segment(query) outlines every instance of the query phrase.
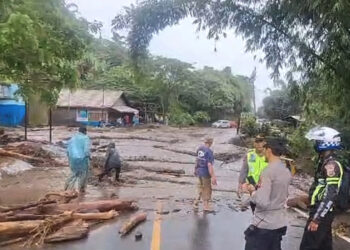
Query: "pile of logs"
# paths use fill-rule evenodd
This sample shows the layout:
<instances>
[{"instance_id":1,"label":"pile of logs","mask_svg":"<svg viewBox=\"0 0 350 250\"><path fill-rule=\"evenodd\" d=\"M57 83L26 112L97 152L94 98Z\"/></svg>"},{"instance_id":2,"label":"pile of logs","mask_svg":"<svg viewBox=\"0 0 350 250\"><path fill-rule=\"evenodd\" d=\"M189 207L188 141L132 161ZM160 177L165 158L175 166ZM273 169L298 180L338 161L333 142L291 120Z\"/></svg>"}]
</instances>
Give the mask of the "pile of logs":
<instances>
[{"instance_id":1,"label":"pile of logs","mask_svg":"<svg viewBox=\"0 0 350 250\"><path fill-rule=\"evenodd\" d=\"M90 226L102 221L109 220L115 218L119 215L118 211L129 210L136 210L137 206L130 200L121 200L117 199L111 200L103 200L88 202L77 202L73 199L77 197L77 193L67 192L61 193L51 193L46 195L44 199L24 205L9 207L0 207L0 246L21 242L22 241L28 246L35 244L51 243L79 239L87 237Z\"/></svg>"}]
</instances>

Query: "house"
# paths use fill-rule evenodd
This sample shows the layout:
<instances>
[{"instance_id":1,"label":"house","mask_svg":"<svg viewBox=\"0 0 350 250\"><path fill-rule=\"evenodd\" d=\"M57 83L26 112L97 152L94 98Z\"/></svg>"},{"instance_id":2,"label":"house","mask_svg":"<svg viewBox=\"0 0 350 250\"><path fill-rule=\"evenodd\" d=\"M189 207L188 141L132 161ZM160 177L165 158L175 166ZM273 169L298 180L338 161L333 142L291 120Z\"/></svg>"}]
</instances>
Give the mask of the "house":
<instances>
[{"instance_id":1,"label":"house","mask_svg":"<svg viewBox=\"0 0 350 250\"><path fill-rule=\"evenodd\" d=\"M285 121L289 122L291 124L296 128L303 122L306 120L299 115L295 115L293 116L288 116L282 119Z\"/></svg>"},{"instance_id":2,"label":"house","mask_svg":"<svg viewBox=\"0 0 350 250\"><path fill-rule=\"evenodd\" d=\"M97 126L101 120L110 123L114 123L117 118L129 115L131 120L133 115L138 113L138 110L128 106L128 102L123 92L122 91L102 90L90 90L80 89L73 91L66 89L61 91L56 107L53 111L52 116L53 125L61 125L74 126L82 124L93 126Z\"/></svg>"},{"instance_id":3,"label":"house","mask_svg":"<svg viewBox=\"0 0 350 250\"><path fill-rule=\"evenodd\" d=\"M17 96L16 93L18 89L18 84L0 84L0 126L14 127L16 126L23 125L25 116L25 104L21 97Z\"/></svg>"}]
</instances>

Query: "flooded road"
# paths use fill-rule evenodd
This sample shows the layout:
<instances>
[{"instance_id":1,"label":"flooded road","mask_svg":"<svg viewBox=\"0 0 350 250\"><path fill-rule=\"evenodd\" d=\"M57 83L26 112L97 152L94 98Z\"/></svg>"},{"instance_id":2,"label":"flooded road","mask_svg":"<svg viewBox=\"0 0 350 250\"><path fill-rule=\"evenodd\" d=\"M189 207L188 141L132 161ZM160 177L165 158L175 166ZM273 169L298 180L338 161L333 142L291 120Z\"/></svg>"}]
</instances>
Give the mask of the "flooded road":
<instances>
[{"instance_id":1,"label":"flooded road","mask_svg":"<svg viewBox=\"0 0 350 250\"><path fill-rule=\"evenodd\" d=\"M122 170L121 178L124 182L116 186L109 184L107 180L102 185L90 180L86 195L79 200L92 201L102 199L118 198L123 199L132 199L136 201L141 211L145 211L148 215L147 220L128 235L121 238L118 233L120 227L128 218L130 214L122 214L114 220L92 227L86 239L54 245L45 245L39 249L89 249L94 250L98 249L159 250L201 250L244 249L245 242L243 232L250 225L251 211L242 212L238 210L239 202L234 191L237 186L238 176L245 150L228 143L234 135L234 130L228 129L195 128L181 129L166 127L157 129L141 129L91 130L87 133L92 137L92 141L99 146L113 141L127 166ZM62 165L62 167L48 168L33 167L24 172L13 175L3 174L0 183L0 204L19 204L37 200L50 191L62 190L65 181L69 173L69 167ZM193 153L202 142L205 136L210 136L214 138L214 151L216 156L215 169L219 185L213 189L213 206L216 214L204 214L193 210L192 204L197 191L196 186L197 181L193 174L193 164L195 160ZM305 223L305 219L300 219L296 213L289 211L289 225L287 234L283 240L283 250L298 250ZM54 139L56 144L69 137L75 131L62 128L55 128ZM185 174L179 176L155 172L151 169L166 168L183 170ZM30 131L30 135L38 140L45 138L47 131ZM341 241L335 240L335 250L350 249ZM144 237L139 241L135 241L135 234L138 230ZM96 150L93 155L103 156L105 152ZM156 213L159 203L162 208L162 216ZM59 151L60 157L65 157L62 147ZM20 249L19 245L2 249ZM291 194L295 188L291 187Z\"/></svg>"}]
</instances>

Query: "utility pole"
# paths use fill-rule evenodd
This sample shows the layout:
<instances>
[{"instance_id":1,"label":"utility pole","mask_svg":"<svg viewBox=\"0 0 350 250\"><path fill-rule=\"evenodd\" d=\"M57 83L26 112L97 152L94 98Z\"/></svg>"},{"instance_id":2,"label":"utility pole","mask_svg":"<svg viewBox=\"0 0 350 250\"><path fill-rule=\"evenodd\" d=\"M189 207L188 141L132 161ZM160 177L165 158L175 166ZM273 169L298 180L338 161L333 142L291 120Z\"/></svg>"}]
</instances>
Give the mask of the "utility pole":
<instances>
[{"instance_id":1,"label":"utility pole","mask_svg":"<svg viewBox=\"0 0 350 250\"><path fill-rule=\"evenodd\" d=\"M52 109L50 105L49 112L49 142L52 143Z\"/></svg>"},{"instance_id":2,"label":"utility pole","mask_svg":"<svg viewBox=\"0 0 350 250\"><path fill-rule=\"evenodd\" d=\"M24 138L26 142L27 140L27 135L28 119L28 101L25 101L25 133Z\"/></svg>"}]
</instances>

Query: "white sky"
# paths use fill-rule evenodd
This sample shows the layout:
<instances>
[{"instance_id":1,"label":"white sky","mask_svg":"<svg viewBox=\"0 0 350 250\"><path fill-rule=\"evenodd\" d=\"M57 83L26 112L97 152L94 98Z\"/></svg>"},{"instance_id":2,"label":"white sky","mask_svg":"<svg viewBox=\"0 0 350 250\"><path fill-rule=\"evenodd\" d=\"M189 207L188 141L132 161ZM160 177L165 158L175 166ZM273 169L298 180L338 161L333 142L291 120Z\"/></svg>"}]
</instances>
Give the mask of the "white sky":
<instances>
[{"instance_id":1,"label":"white sky","mask_svg":"<svg viewBox=\"0 0 350 250\"><path fill-rule=\"evenodd\" d=\"M269 73L264 64L259 63L258 59L254 60L254 55L250 53L245 53L244 43L242 39L233 33L229 33L227 38L216 42L217 52L214 52L215 44L213 40L207 40L205 32L196 33L196 28L192 23L190 18L181 21L178 25L167 28L155 36L151 42L149 50L153 54L177 59L194 64L195 67L200 68L206 65L220 70L227 66L231 66L233 74L239 74L249 76L255 67L257 67L256 94L256 98L257 106L260 106L265 95L264 90L267 88L273 88L273 81L269 78ZM78 5L80 14L90 21L97 20L102 22L104 26L102 34L104 38L111 38L111 21L116 15L122 11L123 6L127 6L138 1L136 0L67 0L67 2L72 2Z\"/></svg>"}]
</instances>

